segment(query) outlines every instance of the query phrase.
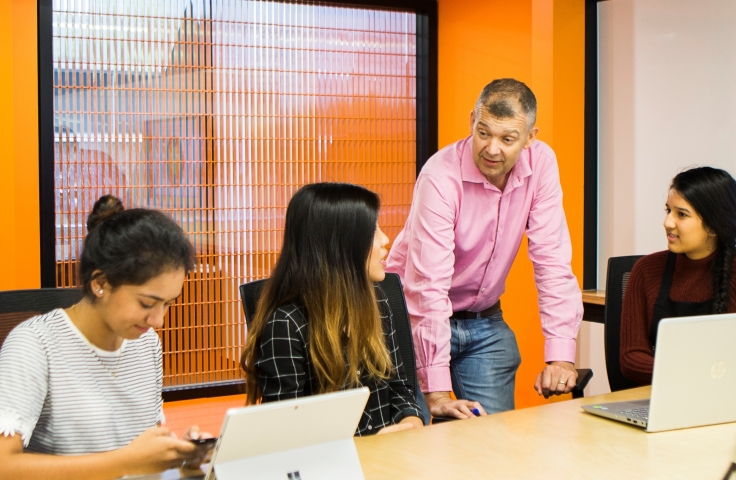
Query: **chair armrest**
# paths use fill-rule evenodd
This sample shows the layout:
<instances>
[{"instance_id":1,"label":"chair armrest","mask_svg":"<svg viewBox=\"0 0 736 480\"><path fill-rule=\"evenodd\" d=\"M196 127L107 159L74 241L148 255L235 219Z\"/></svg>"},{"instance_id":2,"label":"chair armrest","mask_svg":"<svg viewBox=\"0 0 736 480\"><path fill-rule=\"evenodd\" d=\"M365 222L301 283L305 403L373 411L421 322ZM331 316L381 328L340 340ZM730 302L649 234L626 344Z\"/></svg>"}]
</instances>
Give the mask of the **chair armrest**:
<instances>
[{"instance_id":1,"label":"chair armrest","mask_svg":"<svg viewBox=\"0 0 736 480\"><path fill-rule=\"evenodd\" d=\"M584 390L587 385L592 378L593 377L593 373L592 369L576 369L578 375L577 382L576 386L572 390L572 394L573 398L582 398L584 395Z\"/></svg>"}]
</instances>

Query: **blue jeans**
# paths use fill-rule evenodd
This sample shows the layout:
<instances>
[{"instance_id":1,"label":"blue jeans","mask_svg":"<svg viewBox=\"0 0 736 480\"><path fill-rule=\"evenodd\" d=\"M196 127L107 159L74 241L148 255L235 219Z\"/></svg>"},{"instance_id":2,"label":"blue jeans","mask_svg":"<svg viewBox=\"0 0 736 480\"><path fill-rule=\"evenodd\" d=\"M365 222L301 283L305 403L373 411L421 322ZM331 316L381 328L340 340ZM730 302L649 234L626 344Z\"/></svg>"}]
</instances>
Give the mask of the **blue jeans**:
<instances>
[{"instance_id":1,"label":"blue jeans","mask_svg":"<svg viewBox=\"0 0 736 480\"><path fill-rule=\"evenodd\" d=\"M451 352L450 371L453 390L457 398L470 400L479 402L488 414L495 413L514 409L515 376L521 360L515 335L502 318L504 313L500 312L489 317L472 319L462 319L450 318L451 332ZM427 423L429 413L423 395L418 391L417 400Z\"/></svg>"}]
</instances>

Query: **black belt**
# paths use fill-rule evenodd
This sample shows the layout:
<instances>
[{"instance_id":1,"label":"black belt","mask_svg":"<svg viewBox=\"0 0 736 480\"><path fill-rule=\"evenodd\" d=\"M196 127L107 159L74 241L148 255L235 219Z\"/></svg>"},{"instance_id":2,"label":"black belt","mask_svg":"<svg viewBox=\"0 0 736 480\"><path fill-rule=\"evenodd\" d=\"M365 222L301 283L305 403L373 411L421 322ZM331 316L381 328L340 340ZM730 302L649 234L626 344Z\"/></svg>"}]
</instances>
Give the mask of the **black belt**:
<instances>
[{"instance_id":1,"label":"black belt","mask_svg":"<svg viewBox=\"0 0 736 480\"><path fill-rule=\"evenodd\" d=\"M459 319L466 319L485 318L500 312L501 310L500 300L495 303L495 304L488 308L480 312L464 311L453 312L452 317ZM477 315L480 314L480 317Z\"/></svg>"}]
</instances>

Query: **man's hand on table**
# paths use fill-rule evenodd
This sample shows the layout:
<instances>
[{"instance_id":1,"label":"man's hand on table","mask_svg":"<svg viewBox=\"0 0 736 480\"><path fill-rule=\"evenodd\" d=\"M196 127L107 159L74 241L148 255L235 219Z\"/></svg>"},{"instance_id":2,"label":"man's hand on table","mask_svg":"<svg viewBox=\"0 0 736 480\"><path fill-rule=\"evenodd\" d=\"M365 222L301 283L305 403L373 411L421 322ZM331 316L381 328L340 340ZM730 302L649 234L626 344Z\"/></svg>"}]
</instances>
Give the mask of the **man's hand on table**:
<instances>
[{"instance_id":1,"label":"man's hand on table","mask_svg":"<svg viewBox=\"0 0 736 480\"><path fill-rule=\"evenodd\" d=\"M428 408L432 416L437 417L452 417L462 419L474 418L476 416L471 409L477 409L481 417L487 415L480 403L462 399L456 400L451 397L449 392L432 392L425 394L425 400Z\"/></svg>"},{"instance_id":2,"label":"man's hand on table","mask_svg":"<svg viewBox=\"0 0 736 480\"><path fill-rule=\"evenodd\" d=\"M537 377L535 382L534 387L538 394L548 398L552 395L558 395L570 393L576 384L577 378L577 372L572 363L560 361L554 361L549 363Z\"/></svg>"}]
</instances>

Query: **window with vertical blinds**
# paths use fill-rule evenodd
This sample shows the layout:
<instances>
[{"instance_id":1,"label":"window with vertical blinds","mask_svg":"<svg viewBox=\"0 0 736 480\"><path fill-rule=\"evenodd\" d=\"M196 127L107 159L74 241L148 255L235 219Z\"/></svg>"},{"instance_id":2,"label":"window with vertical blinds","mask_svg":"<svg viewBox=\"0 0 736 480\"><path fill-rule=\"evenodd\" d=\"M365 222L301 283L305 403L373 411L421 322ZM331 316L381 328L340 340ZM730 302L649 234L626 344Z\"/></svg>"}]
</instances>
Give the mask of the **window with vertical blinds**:
<instances>
[{"instance_id":1,"label":"window with vertical blinds","mask_svg":"<svg viewBox=\"0 0 736 480\"><path fill-rule=\"evenodd\" d=\"M97 197L110 193L122 199L127 207L157 208L169 213L185 230L197 250L197 266L185 283L183 295L171 309L160 333L164 347L165 385L182 385L239 379L238 361L246 330L238 293L239 284L268 276L279 252L286 206L293 193L303 184L321 181L342 181L360 184L379 193L383 201L380 223L391 239L400 231L408 213L416 170L416 19L414 13L301 3L230 0L53 0L54 131L57 286L74 286L76 262L86 230L85 219Z\"/></svg>"}]
</instances>

